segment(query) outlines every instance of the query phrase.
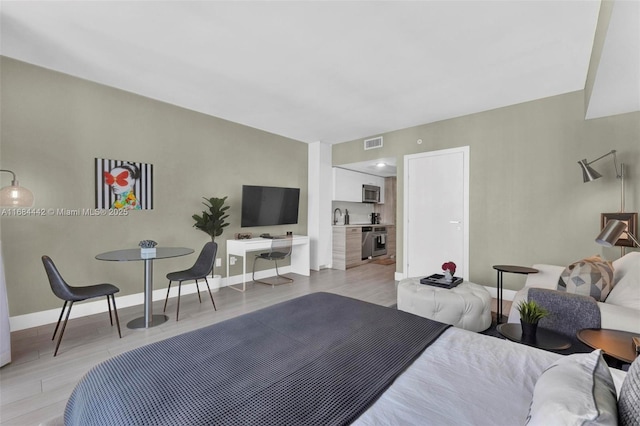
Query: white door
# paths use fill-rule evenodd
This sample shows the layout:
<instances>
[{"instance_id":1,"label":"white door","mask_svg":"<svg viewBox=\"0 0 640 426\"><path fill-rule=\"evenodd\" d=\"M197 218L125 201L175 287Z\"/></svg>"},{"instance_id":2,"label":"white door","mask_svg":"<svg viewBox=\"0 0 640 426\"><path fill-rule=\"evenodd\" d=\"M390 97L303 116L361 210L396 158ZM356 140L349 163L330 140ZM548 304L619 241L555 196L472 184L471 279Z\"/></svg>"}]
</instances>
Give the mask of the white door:
<instances>
[{"instance_id":1,"label":"white door","mask_svg":"<svg viewBox=\"0 0 640 426\"><path fill-rule=\"evenodd\" d=\"M468 280L469 274L468 200L469 196L469 146L457 148L417 154L405 156L404 167L404 277L424 277L436 273L442 273L442 264L452 260L457 266L455 275Z\"/></svg>"}]
</instances>

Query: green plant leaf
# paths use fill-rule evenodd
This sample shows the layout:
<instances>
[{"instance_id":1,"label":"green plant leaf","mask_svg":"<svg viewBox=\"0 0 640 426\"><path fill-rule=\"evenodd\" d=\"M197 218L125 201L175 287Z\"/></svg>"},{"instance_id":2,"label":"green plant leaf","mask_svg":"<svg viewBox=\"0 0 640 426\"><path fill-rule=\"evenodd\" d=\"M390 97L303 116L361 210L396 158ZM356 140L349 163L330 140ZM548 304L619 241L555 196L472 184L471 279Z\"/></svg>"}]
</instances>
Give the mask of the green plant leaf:
<instances>
[{"instance_id":1,"label":"green plant leaf","mask_svg":"<svg viewBox=\"0 0 640 426\"><path fill-rule=\"evenodd\" d=\"M224 204L228 196L221 198L212 197L210 198L202 197L205 201L201 203L206 206L208 210L202 211L202 216L195 214L192 217L195 222L193 226L211 236L212 241L218 236L222 235L224 228L230 224L225 221L229 216L225 212L231 207Z\"/></svg>"},{"instance_id":2,"label":"green plant leaf","mask_svg":"<svg viewBox=\"0 0 640 426\"><path fill-rule=\"evenodd\" d=\"M527 301L521 301L517 306L517 310L519 311L521 320L528 323L537 323L541 319L549 315L549 312L544 308L532 300Z\"/></svg>"}]
</instances>

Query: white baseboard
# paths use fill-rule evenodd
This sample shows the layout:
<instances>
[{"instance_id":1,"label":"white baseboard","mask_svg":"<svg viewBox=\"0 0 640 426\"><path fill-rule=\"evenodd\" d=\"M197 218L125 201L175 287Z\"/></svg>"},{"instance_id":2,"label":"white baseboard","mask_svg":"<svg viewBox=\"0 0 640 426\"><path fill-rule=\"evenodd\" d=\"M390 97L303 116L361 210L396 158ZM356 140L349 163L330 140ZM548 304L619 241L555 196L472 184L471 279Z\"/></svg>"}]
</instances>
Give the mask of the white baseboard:
<instances>
[{"instance_id":1,"label":"white baseboard","mask_svg":"<svg viewBox=\"0 0 640 426\"><path fill-rule=\"evenodd\" d=\"M61 308L54 309L10 317L10 331L16 331L57 322ZM71 312L70 318L77 318L107 312L108 308L105 297L75 304ZM119 309L132 306L143 305L144 301L144 292L129 295L116 297L116 304ZM223 276L221 287L242 283L242 275L235 275L227 278ZM164 300L166 293L166 288L153 290L152 301ZM256 277L260 279L275 276L275 268L256 272ZM182 286L181 294L192 294L196 292L195 281ZM515 290L503 289L504 300L512 301L516 293ZM497 291L495 286L484 286L493 297L497 299ZM291 266L279 267L280 274L285 274L291 272ZM395 272L394 280L399 281L405 278L401 272ZM177 286L173 285L169 297L177 297ZM253 279L250 272L245 277L247 283Z\"/></svg>"},{"instance_id":2,"label":"white baseboard","mask_svg":"<svg viewBox=\"0 0 640 426\"><path fill-rule=\"evenodd\" d=\"M44 325L57 322L60 314L63 302L61 301L59 308L10 317L10 331L16 331ZM76 303L75 302L69 318L77 318L102 313L108 311L108 306L105 298L98 298L83 302ZM144 292L123 296L116 295L116 305L118 309L140 305L143 313L142 305L144 304ZM238 275L227 278L223 276L222 280L221 287L242 283L242 275ZM194 281L187 284L183 283L181 291L181 295L192 294L196 292L196 286ZM152 301L164 300L166 296L166 288L162 288L153 291L152 296ZM273 269L256 272L256 277L261 279L268 277L275 276L275 268ZM177 296L177 285L173 284L171 289L169 297L173 298ZM279 267L280 274L284 274L290 272L290 266ZM206 284L200 280L200 291L206 291ZM246 277L246 281L250 282L252 278L249 272ZM212 292L217 291L212 287ZM209 283L211 287L211 279Z\"/></svg>"}]
</instances>

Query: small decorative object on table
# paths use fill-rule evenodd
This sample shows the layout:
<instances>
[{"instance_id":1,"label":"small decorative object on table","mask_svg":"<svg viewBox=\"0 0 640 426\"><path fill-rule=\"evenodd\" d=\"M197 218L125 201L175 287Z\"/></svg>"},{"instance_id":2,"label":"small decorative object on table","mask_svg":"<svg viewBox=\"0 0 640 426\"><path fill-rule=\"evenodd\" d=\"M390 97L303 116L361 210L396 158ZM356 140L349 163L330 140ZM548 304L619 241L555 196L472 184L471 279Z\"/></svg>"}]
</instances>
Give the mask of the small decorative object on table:
<instances>
[{"instance_id":1,"label":"small decorative object on table","mask_svg":"<svg viewBox=\"0 0 640 426\"><path fill-rule=\"evenodd\" d=\"M144 256L155 256L156 252L156 248L154 247L158 244L155 241L151 240L143 240L139 242L139 246L141 247L141 255Z\"/></svg>"},{"instance_id":2,"label":"small decorative object on table","mask_svg":"<svg viewBox=\"0 0 640 426\"><path fill-rule=\"evenodd\" d=\"M522 340L535 340L537 328L539 320L549 315L548 311L531 299L530 301L522 301L517 305L517 309L520 314L520 317L522 329Z\"/></svg>"},{"instance_id":3,"label":"small decorative object on table","mask_svg":"<svg viewBox=\"0 0 640 426\"><path fill-rule=\"evenodd\" d=\"M427 277L421 279L419 283L445 288L452 288L463 282L463 278L459 277L453 277L454 272L455 274L456 266L454 262L449 261L443 264L442 268L444 272L444 275L440 274L434 274Z\"/></svg>"},{"instance_id":4,"label":"small decorative object on table","mask_svg":"<svg viewBox=\"0 0 640 426\"><path fill-rule=\"evenodd\" d=\"M450 261L449 262L445 262L442 266L442 270L444 271L444 279L448 281L448 282L452 282L453 280L453 276L455 273L456 269L456 265L454 262Z\"/></svg>"}]
</instances>

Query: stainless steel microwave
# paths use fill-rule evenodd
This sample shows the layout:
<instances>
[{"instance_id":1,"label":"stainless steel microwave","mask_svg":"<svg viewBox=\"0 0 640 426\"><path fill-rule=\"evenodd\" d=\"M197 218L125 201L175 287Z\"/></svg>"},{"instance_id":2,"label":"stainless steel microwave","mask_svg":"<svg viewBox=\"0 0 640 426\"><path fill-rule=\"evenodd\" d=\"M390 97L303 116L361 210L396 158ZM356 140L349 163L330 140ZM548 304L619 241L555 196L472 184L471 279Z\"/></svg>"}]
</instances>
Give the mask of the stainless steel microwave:
<instances>
[{"instance_id":1,"label":"stainless steel microwave","mask_svg":"<svg viewBox=\"0 0 640 426\"><path fill-rule=\"evenodd\" d=\"M380 203L380 187L371 185L364 184L362 188L362 203Z\"/></svg>"}]
</instances>

